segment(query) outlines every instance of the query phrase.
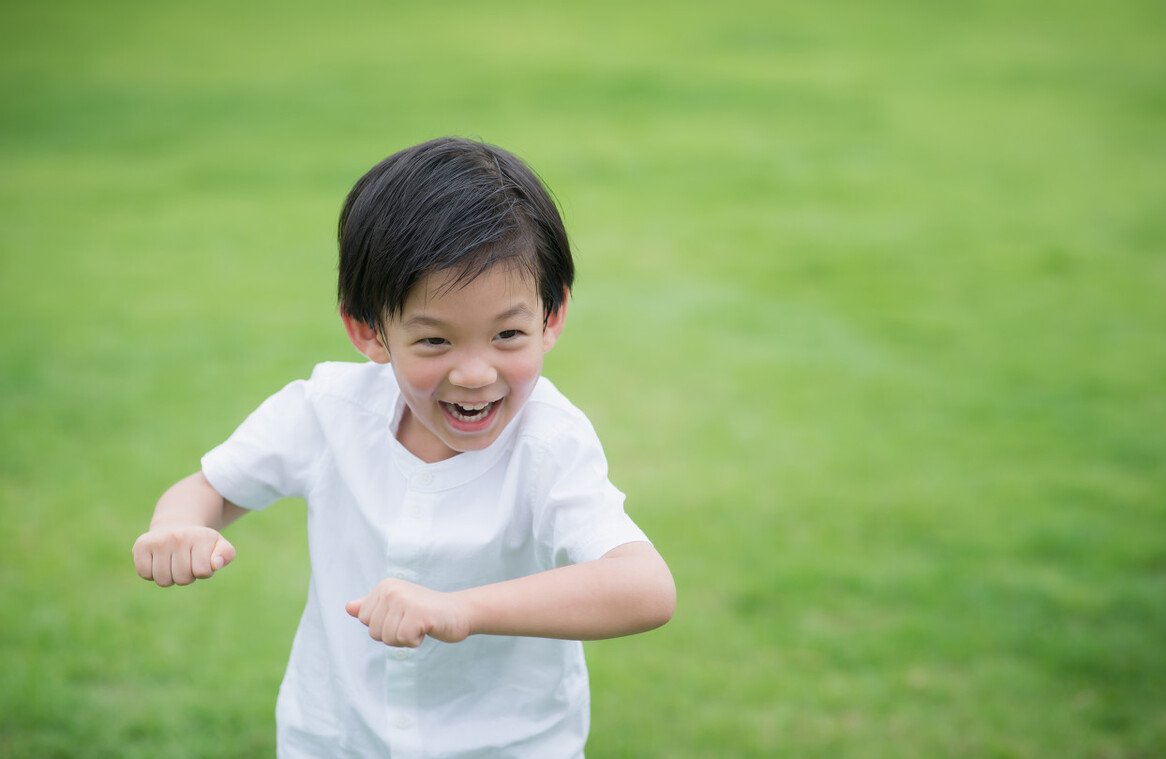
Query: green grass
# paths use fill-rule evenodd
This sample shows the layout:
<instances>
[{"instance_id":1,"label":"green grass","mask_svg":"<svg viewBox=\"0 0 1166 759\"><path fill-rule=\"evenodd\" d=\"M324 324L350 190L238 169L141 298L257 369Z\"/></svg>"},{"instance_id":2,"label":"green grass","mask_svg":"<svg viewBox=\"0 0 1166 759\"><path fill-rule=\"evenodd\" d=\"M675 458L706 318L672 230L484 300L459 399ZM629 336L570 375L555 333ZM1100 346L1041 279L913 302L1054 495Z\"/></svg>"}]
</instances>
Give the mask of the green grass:
<instances>
[{"instance_id":1,"label":"green grass","mask_svg":"<svg viewBox=\"0 0 1166 759\"><path fill-rule=\"evenodd\" d=\"M502 144L530 160L559 196L575 244L580 277L566 334L548 361L548 374L594 418L631 511L670 561L681 591L677 618L659 632L588 646L593 685L592 757L1152 757L1166 747L1166 138L1166 14L1150 2L789 5L731 0L710 6L663 3L357 3L7 4L0 12L0 423L0 757L254 757L273 753L273 704L308 577L301 504L289 503L232 527L239 560L212 582L164 592L137 579L128 552L158 497L265 396L323 359L355 359L334 311L334 220L350 183L385 154L431 136L460 133Z\"/></svg>"}]
</instances>

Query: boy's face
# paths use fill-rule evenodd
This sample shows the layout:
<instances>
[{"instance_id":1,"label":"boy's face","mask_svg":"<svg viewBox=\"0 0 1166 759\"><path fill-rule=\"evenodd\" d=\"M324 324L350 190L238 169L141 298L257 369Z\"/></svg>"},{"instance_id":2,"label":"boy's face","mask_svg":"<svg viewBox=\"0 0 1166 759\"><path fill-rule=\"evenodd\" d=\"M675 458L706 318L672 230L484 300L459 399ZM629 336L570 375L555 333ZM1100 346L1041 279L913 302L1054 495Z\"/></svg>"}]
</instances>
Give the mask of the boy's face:
<instances>
[{"instance_id":1,"label":"boy's face","mask_svg":"<svg viewBox=\"0 0 1166 759\"><path fill-rule=\"evenodd\" d=\"M422 460L434 463L459 453L484 449L494 442L507 424L515 418L532 391L541 372L544 354L552 348L563 328L566 305L543 323L543 306L534 281L525 271L502 264L493 267L466 284L450 284L451 273L439 272L422 279L409 294L402 312L385 322L383 333L387 346L374 331L345 317L349 335L359 350L374 361L391 362L407 407L397 435L404 446Z\"/></svg>"}]
</instances>

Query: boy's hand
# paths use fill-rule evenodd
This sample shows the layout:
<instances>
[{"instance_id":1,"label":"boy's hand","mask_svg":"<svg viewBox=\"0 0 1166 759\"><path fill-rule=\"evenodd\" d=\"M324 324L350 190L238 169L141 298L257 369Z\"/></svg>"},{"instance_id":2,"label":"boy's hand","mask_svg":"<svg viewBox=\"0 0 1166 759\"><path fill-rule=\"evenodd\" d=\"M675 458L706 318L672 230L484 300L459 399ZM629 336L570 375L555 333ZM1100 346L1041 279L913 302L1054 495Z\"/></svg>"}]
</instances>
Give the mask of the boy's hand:
<instances>
[{"instance_id":1,"label":"boy's hand","mask_svg":"<svg viewBox=\"0 0 1166 759\"><path fill-rule=\"evenodd\" d=\"M160 526L145 533L136 540L133 547L133 557L137 572L143 579L155 581L161 588L173 585L189 585L197 579L208 578L235 558L235 549L219 532L209 527L197 526Z\"/></svg>"},{"instance_id":2,"label":"boy's hand","mask_svg":"<svg viewBox=\"0 0 1166 759\"><path fill-rule=\"evenodd\" d=\"M469 634L468 612L456 594L439 592L403 580L387 579L382 581L365 597L346 603L346 611L366 625L372 638L391 646L419 647L427 635L441 641L451 643L463 641Z\"/></svg>"}]
</instances>

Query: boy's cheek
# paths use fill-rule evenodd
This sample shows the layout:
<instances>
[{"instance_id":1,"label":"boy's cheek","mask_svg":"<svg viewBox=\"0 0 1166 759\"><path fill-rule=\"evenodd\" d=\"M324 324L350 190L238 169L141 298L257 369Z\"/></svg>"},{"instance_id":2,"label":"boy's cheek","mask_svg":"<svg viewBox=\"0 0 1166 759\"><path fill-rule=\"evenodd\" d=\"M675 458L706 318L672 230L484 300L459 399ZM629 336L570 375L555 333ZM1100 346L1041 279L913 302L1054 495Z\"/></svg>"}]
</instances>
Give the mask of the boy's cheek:
<instances>
[{"instance_id":1,"label":"boy's cheek","mask_svg":"<svg viewBox=\"0 0 1166 759\"><path fill-rule=\"evenodd\" d=\"M523 402L529 396L537 382L541 374L541 361L538 364L527 367L519 374L513 375L511 382L511 387L512 393L520 395Z\"/></svg>"}]
</instances>

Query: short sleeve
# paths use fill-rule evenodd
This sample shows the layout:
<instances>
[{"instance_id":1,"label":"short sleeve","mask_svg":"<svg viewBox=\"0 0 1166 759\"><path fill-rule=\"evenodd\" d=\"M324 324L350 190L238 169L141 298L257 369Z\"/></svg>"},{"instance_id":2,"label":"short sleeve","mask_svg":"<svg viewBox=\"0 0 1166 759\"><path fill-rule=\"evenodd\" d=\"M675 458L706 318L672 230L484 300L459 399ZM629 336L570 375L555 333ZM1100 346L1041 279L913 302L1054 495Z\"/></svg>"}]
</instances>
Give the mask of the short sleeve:
<instances>
[{"instance_id":1,"label":"short sleeve","mask_svg":"<svg viewBox=\"0 0 1166 759\"><path fill-rule=\"evenodd\" d=\"M625 495L609 481L607 462L600 442L589 424L580 423L568 434L559 435L542 450L537 501L534 505L536 535L550 566L560 566L584 562L599 558L621 544L649 540L624 510Z\"/></svg>"},{"instance_id":2,"label":"short sleeve","mask_svg":"<svg viewBox=\"0 0 1166 759\"><path fill-rule=\"evenodd\" d=\"M212 486L229 501L248 509L261 509L282 498L289 497L305 497L312 471L323 450L323 437L307 394L307 383L301 380L290 384L263 402L234 432L227 440L206 454L202 460L202 471Z\"/></svg>"}]
</instances>

